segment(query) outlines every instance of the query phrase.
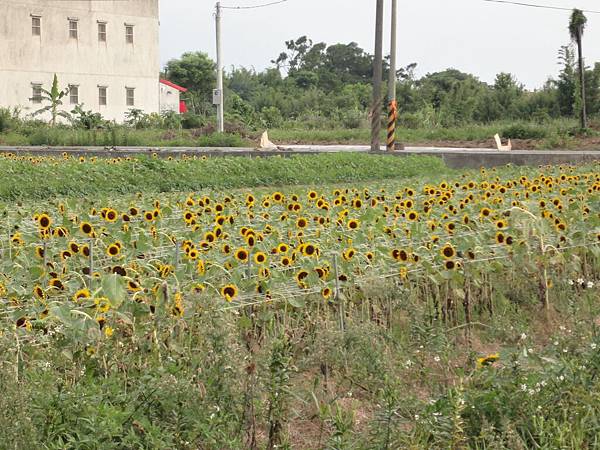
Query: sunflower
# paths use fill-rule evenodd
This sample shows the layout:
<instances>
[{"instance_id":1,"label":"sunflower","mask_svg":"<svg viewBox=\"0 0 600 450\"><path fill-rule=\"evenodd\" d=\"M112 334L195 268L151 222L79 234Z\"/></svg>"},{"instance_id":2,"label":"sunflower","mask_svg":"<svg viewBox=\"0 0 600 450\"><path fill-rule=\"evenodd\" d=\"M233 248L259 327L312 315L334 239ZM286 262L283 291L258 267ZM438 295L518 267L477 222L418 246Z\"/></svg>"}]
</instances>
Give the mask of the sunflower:
<instances>
[{"instance_id":1,"label":"sunflower","mask_svg":"<svg viewBox=\"0 0 600 450\"><path fill-rule=\"evenodd\" d=\"M44 230L48 229L51 226L52 222L51 218L46 214L44 213L38 216L37 219L39 227L40 228Z\"/></svg>"},{"instance_id":2,"label":"sunflower","mask_svg":"<svg viewBox=\"0 0 600 450\"><path fill-rule=\"evenodd\" d=\"M67 229L63 227L58 227L54 229L53 234L54 236L59 237L64 237L68 235L69 233Z\"/></svg>"},{"instance_id":3,"label":"sunflower","mask_svg":"<svg viewBox=\"0 0 600 450\"><path fill-rule=\"evenodd\" d=\"M195 215L192 211L186 210L184 213L183 217L185 222L188 224L189 224L195 219Z\"/></svg>"},{"instance_id":4,"label":"sunflower","mask_svg":"<svg viewBox=\"0 0 600 450\"><path fill-rule=\"evenodd\" d=\"M306 284L304 280L309 276L309 272L305 270L302 270L297 273L295 277L298 284L300 288L307 288Z\"/></svg>"},{"instance_id":5,"label":"sunflower","mask_svg":"<svg viewBox=\"0 0 600 450\"><path fill-rule=\"evenodd\" d=\"M183 317L184 313L183 298L182 294L179 292L177 292L174 297L173 304L171 309L171 313L176 317Z\"/></svg>"},{"instance_id":6,"label":"sunflower","mask_svg":"<svg viewBox=\"0 0 600 450\"><path fill-rule=\"evenodd\" d=\"M145 211L144 214L144 219L148 222L150 222L154 220L154 215L152 211Z\"/></svg>"},{"instance_id":7,"label":"sunflower","mask_svg":"<svg viewBox=\"0 0 600 450\"><path fill-rule=\"evenodd\" d=\"M113 223L117 220L118 216L117 211L111 208L110 208L106 210L104 218L105 218L105 220L111 223Z\"/></svg>"},{"instance_id":8,"label":"sunflower","mask_svg":"<svg viewBox=\"0 0 600 450\"><path fill-rule=\"evenodd\" d=\"M318 255L319 252L317 247L310 243L306 243L302 248L302 253L304 256L311 257L317 255Z\"/></svg>"},{"instance_id":9,"label":"sunflower","mask_svg":"<svg viewBox=\"0 0 600 450\"><path fill-rule=\"evenodd\" d=\"M496 354L491 354L477 359L477 367L478 369L482 369L484 367L490 366L492 365L500 359L500 357L498 353L494 353Z\"/></svg>"},{"instance_id":10,"label":"sunflower","mask_svg":"<svg viewBox=\"0 0 600 450\"><path fill-rule=\"evenodd\" d=\"M327 300L327 299L331 298L331 297L333 293L331 288L327 287L326 287L322 289L321 294L323 298Z\"/></svg>"},{"instance_id":11,"label":"sunflower","mask_svg":"<svg viewBox=\"0 0 600 450\"><path fill-rule=\"evenodd\" d=\"M356 230L360 228L360 221L357 219L350 219L347 224L347 228L351 230Z\"/></svg>"},{"instance_id":12,"label":"sunflower","mask_svg":"<svg viewBox=\"0 0 600 450\"><path fill-rule=\"evenodd\" d=\"M91 297L91 293L88 288L84 288L79 290L72 296L73 301L77 302L82 299L87 299Z\"/></svg>"},{"instance_id":13,"label":"sunflower","mask_svg":"<svg viewBox=\"0 0 600 450\"><path fill-rule=\"evenodd\" d=\"M324 268L320 267L317 267L314 269L320 279L325 279L327 276L328 275L328 271Z\"/></svg>"},{"instance_id":14,"label":"sunflower","mask_svg":"<svg viewBox=\"0 0 600 450\"><path fill-rule=\"evenodd\" d=\"M87 257L89 257L90 253L90 249L89 245L85 244L80 246L79 247L79 253L84 256Z\"/></svg>"},{"instance_id":15,"label":"sunflower","mask_svg":"<svg viewBox=\"0 0 600 450\"><path fill-rule=\"evenodd\" d=\"M90 235L94 232L94 229L92 225L88 222L84 222L86 221L82 222L81 221L80 228L81 232L89 236Z\"/></svg>"},{"instance_id":16,"label":"sunflower","mask_svg":"<svg viewBox=\"0 0 600 450\"><path fill-rule=\"evenodd\" d=\"M44 300L46 297L45 291L38 285L36 285L33 290L33 292L34 296L41 300Z\"/></svg>"},{"instance_id":17,"label":"sunflower","mask_svg":"<svg viewBox=\"0 0 600 450\"><path fill-rule=\"evenodd\" d=\"M496 243L501 244L505 242L505 237L504 233L503 233L499 231L499 232L496 233L495 238Z\"/></svg>"},{"instance_id":18,"label":"sunflower","mask_svg":"<svg viewBox=\"0 0 600 450\"><path fill-rule=\"evenodd\" d=\"M110 309L111 309L112 305L109 299L104 297L102 297L94 299L94 303L96 308L96 311L101 314L107 313Z\"/></svg>"},{"instance_id":19,"label":"sunflower","mask_svg":"<svg viewBox=\"0 0 600 450\"><path fill-rule=\"evenodd\" d=\"M267 262L267 257L265 253L261 252L258 252L254 254L253 258L255 263L258 264L263 264Z\"/></svg>"},{"instance_id":20,"label":"sunflower","mask_svg":"<svg viewBox=\"0 0 600 450\"><path fill-rule=\"evenodd\" d=\"M490 216L491 215L491 211L489 208L485 207L480 210L480 216L486 218Z\"/></svg>"},{"instance_id":21,"label":"sunflower","mask_svg":"<svg viewBox=\"0 0 600 450\"><path fill-rule=\"evenodd\" d=\"M112 273L117 274L121 276L126 276L127 274L126 269L120 266L114 266L112 269Z\"/></svg>"},{"instance_id":22,"label":"sunflower","mask_svg":"<svg viewBox=\"0 0 600 450\"><path fill-rule=\"evenodd\" d=\"M412 210L408 212L406 216L409 221L414 222L414 221L418 220L419 216L418 212Z\"/></svg>"},{"instance_id":23,"label":"sunflower","mask_svg":"<svg viewBox=\"0 0 600 450\"><path fill-rule=\"evenodd\" d=\"M457 266L456 262L452 260L447 260L446 262L445 260L444 267L448 270L452 270L456 268Z\"/></svg>"},{"instance_id":24,"label":"sunflower","mask_svg":"<svg viewBox=\"0 0 600 450\"><path fill-rule=\"evenodd\" d=\"M238 287L233 284L229 284L221 288L221 294L223 297L227 302L231 302L237 297L238 293Z\"/></svg>"},{"instance_id":25,"label":"sunflower","mask_svg":"<svg viewBox=\"0 0 600 450\"><path fill-rule=\"evenodd\" d=\"M399 270L399 275L401 279L405 280L408 276L408 270L405 266L401 266Z\"/></svg>"},{"instance_id":26,"label":"sunflower","mask_svg":"<svg viewBox=\"0 0 600 450\"><path fill-rule=\"evenodd\" d=\"M308 224L308 220L307 219L303 217L299 217L296 221L296 227L301 229L306 228Z\"/></svg>"},{"instance_id":27,"label":"sunflower","mask_svg":"<svg viewBox=\"0 0 600 450\"><path fill-rule=\"evenodd\" d=\"M117 244L119 243L114 243L109 245L106 249L106 254L111 257L115 257L119 255L121 251L121 246Z\"/></svg>"},{"instance_id":28,"label":"sunflower","mask_svg":"<svg viewBox=\"0 0 600 450\"><path fill-rule=\"evenodd\" d=\"M139 283L133 280L128 280L127 285L127 290L131 292L138 292L142 290L142 288L139 284Z\"/></svg>"},{"instance_id":29,"label":"sunflower","mask_svg":"<svg viewBox=\"0 0 600 450\"><path fill-rule=\"evenodd\" d=\"M238 261L242 262L246 262L248 261L249 253L246 249L242 248L239 248L235 251L234 256Z\"/></svg>"},{"instance_id":30,"label":"sunflower","mask_svg":"<svg viewBox=\"0 0 600 450\"><path fill-rule=\"evenodd\" d=\"M35 248L35 252L37 257L43 260L45 253L44 247L39 246Z\"/></svg>"},{"instance_id":31,"label":"sunflower","mask_svg":"<svg viewBox=\"0 0 600 450\"><path fill-rule=\"evenodd\" d=\"M48 283L49 286L56 289L60 290L64 290L64 286L61 280L57 278L51 278Z\"/></svg>"},{"instance_id":32,"label":"sunflower","mask_svg":"<svg viewBox=\"0 0 600 450\"><path fill-rule=\"evenodd\" d=\"M496 228L501 230L506 228L507 227L507 223L505 220L501 219L495 222Z\"/></svg>"},{"instance_id":33,"label":"sunflower","mask_svg":"<svg viewBox=\"0 0 600 450\"><path fill-rule=\"evenodd\" d=\"M277 250L278 252L284 254L288 252L289 251L289 247L288 245L284 243L280 243L279 245L278 243Z\"/></svg>"},{"instance_id":34,"label":"sunflower","mask_svg":"<svg viewBox=\"0 0 600 450\"><path fill-rule=\"evenodd\" d=\"M456 252L453 246L449 243L447 243L440 251L440 252L444 259L449 260L455 257L456 253Z\"/></svg>"},{"instance_id":35,"label":"sunflower","mask_svg":"<svg viewBox=\"0 0 600 450\"><path fill-rule=\"evenodd\" d=\"M75 242L69 242L68 247L69 245L69 251L70 249L71 253L75 254L79 253L79 245Z\"/></svg>"},{"instance_id":36,"label":"sunflower","mask_svg":"<svg viewBox=\"0 0 600 450\"><path fill-rule=\"evenodd\" d=\"M285 256L281 258L280 263L282 266L286 267L290 266L292 262L291 258Z\"/></svg>"},{"instance_id":37,"label":"sunflower","mask_svg":"<svg viewBox=\"0 0 600 450\"><path fill-rule=\"evenodd\" d=\"M346 249L342 254L342 256L345 261L349 261L353 258L356 253L356 250L353 248L348 248L350 249Z\"/></svg>"}]
</instances>

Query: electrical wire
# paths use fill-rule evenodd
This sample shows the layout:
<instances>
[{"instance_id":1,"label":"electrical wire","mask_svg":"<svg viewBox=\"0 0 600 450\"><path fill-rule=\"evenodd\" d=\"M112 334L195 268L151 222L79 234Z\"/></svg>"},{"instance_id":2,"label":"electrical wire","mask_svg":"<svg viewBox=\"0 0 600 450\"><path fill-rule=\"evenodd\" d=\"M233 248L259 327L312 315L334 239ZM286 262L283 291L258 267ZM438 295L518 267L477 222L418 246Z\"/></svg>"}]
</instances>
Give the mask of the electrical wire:
<instances>
[{"instance_id":1,"label":"electrical wire","mask_svg":"<svg viewBox=\"0 0 600 450\"><path fill-rule=\"evenodd\" d=\"M575 8L570 8L562 7L547 5L534 4L521 2L506 0L483 0L481 1L492 3L506 4L518 6L530 7L534 8L555 10L566 11L571 11ZM590 10L582 10L582 12L593 14L600 14L600 11Z\"/></svg>"},{"instance_id":2,"label":"electrical wire","mask_svg":"<svg viewBox=\"0 0 600 450\"><path fill-rule=\"evenodd\" d=\"M252 6L221 6L221 10L222 9L245 10L262 8L275 5L281 4L290 1L288 0L280 0L276 1L264 4Z\"/></svg>"}]
</instances>

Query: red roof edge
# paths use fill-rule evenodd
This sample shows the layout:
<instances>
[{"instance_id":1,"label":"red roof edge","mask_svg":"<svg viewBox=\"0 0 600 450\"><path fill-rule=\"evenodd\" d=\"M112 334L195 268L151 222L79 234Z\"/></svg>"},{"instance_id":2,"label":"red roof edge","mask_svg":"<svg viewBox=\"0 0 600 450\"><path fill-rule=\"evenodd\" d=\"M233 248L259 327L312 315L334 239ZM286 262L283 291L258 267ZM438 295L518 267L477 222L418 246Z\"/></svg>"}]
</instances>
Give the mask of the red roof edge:
<instances>
[{"instance_id":1,"label":"red roof edge","mask_svg":"<svg viewBox=\"0 0 600 450\"><path fill-rule=\"evenodd\" d=\"M186 92L189 90L185 88L169 81L165 79L160 79L160 83L161 83L176 89L181 92Z\"/></svg>"}]
</instances>

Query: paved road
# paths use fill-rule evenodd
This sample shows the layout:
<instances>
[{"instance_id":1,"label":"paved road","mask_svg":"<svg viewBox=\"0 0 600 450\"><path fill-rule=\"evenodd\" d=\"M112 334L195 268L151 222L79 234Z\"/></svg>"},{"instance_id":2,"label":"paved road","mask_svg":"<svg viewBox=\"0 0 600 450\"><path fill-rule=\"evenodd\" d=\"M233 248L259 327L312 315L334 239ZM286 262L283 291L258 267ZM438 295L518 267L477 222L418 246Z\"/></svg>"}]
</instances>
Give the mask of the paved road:
<instances>
[{"instance_id":1,"label":"paved road","mask_svg":"<svg viewBox=\"0 0 600 450\"><path fill-rule=\"evenodd\" d=\"M300 155L343 152L356 153L370 153L370 147L366 146L335 145L331 146L319 145L292 145L273 151L267 151L248 148L231 148L227 147L211 148L196 148L188 147L166 148L128 147L107 148L101 147L0 147L0 153L12 152L21 154L56 155L66 152L74 155L95 156L109 156L120 157L155 153L161 156L199 155L216 156L254 156L259 157ZM600 161L600 151L581 151L559 150L538 151L523 150L501 151L490 149L441 148L433 147L408 147L404 150L400 150L390 154L400 157L414 155L432 155L442 158L449 167L458 168L471 168L500 166L508 164L521 165L533 165L577 163ZM386 149L382 147L381 151L372 154L384 154Z\"/></svg>"}]
</instances>

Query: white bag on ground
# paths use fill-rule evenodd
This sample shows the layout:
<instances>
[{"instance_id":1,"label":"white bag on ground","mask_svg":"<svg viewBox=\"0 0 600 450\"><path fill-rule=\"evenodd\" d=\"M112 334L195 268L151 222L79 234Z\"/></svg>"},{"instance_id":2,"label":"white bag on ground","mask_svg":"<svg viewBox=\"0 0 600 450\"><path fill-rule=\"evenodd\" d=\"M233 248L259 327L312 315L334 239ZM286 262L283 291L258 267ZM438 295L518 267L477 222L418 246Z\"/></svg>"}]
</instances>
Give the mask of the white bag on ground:
<instances>
[{"instance_id":1,"label":"white bag on ground","mask_svg":"<svg viewBox=\"0 0 600 450\"><path fill-rule=\"evenodd\" d=\"M508 139L508 143L506 146L502 145L501 139L498 133L494 137L496 144L498 150L508 151L512 150L512 143L510 139Z\"/></svg>"},{"instance_id":2,"label":"white bag on ground","mask_svg":"<svg viewBox=\"0 0 600 450\"><path fill-rule=\"evenodd\" d=\"M262 135L261 137L259 149L264 150L275 150L279 148L275 145L275 144L270 141L268 135L268 131L265 131Z\"/></svg>"}]
</instances>

